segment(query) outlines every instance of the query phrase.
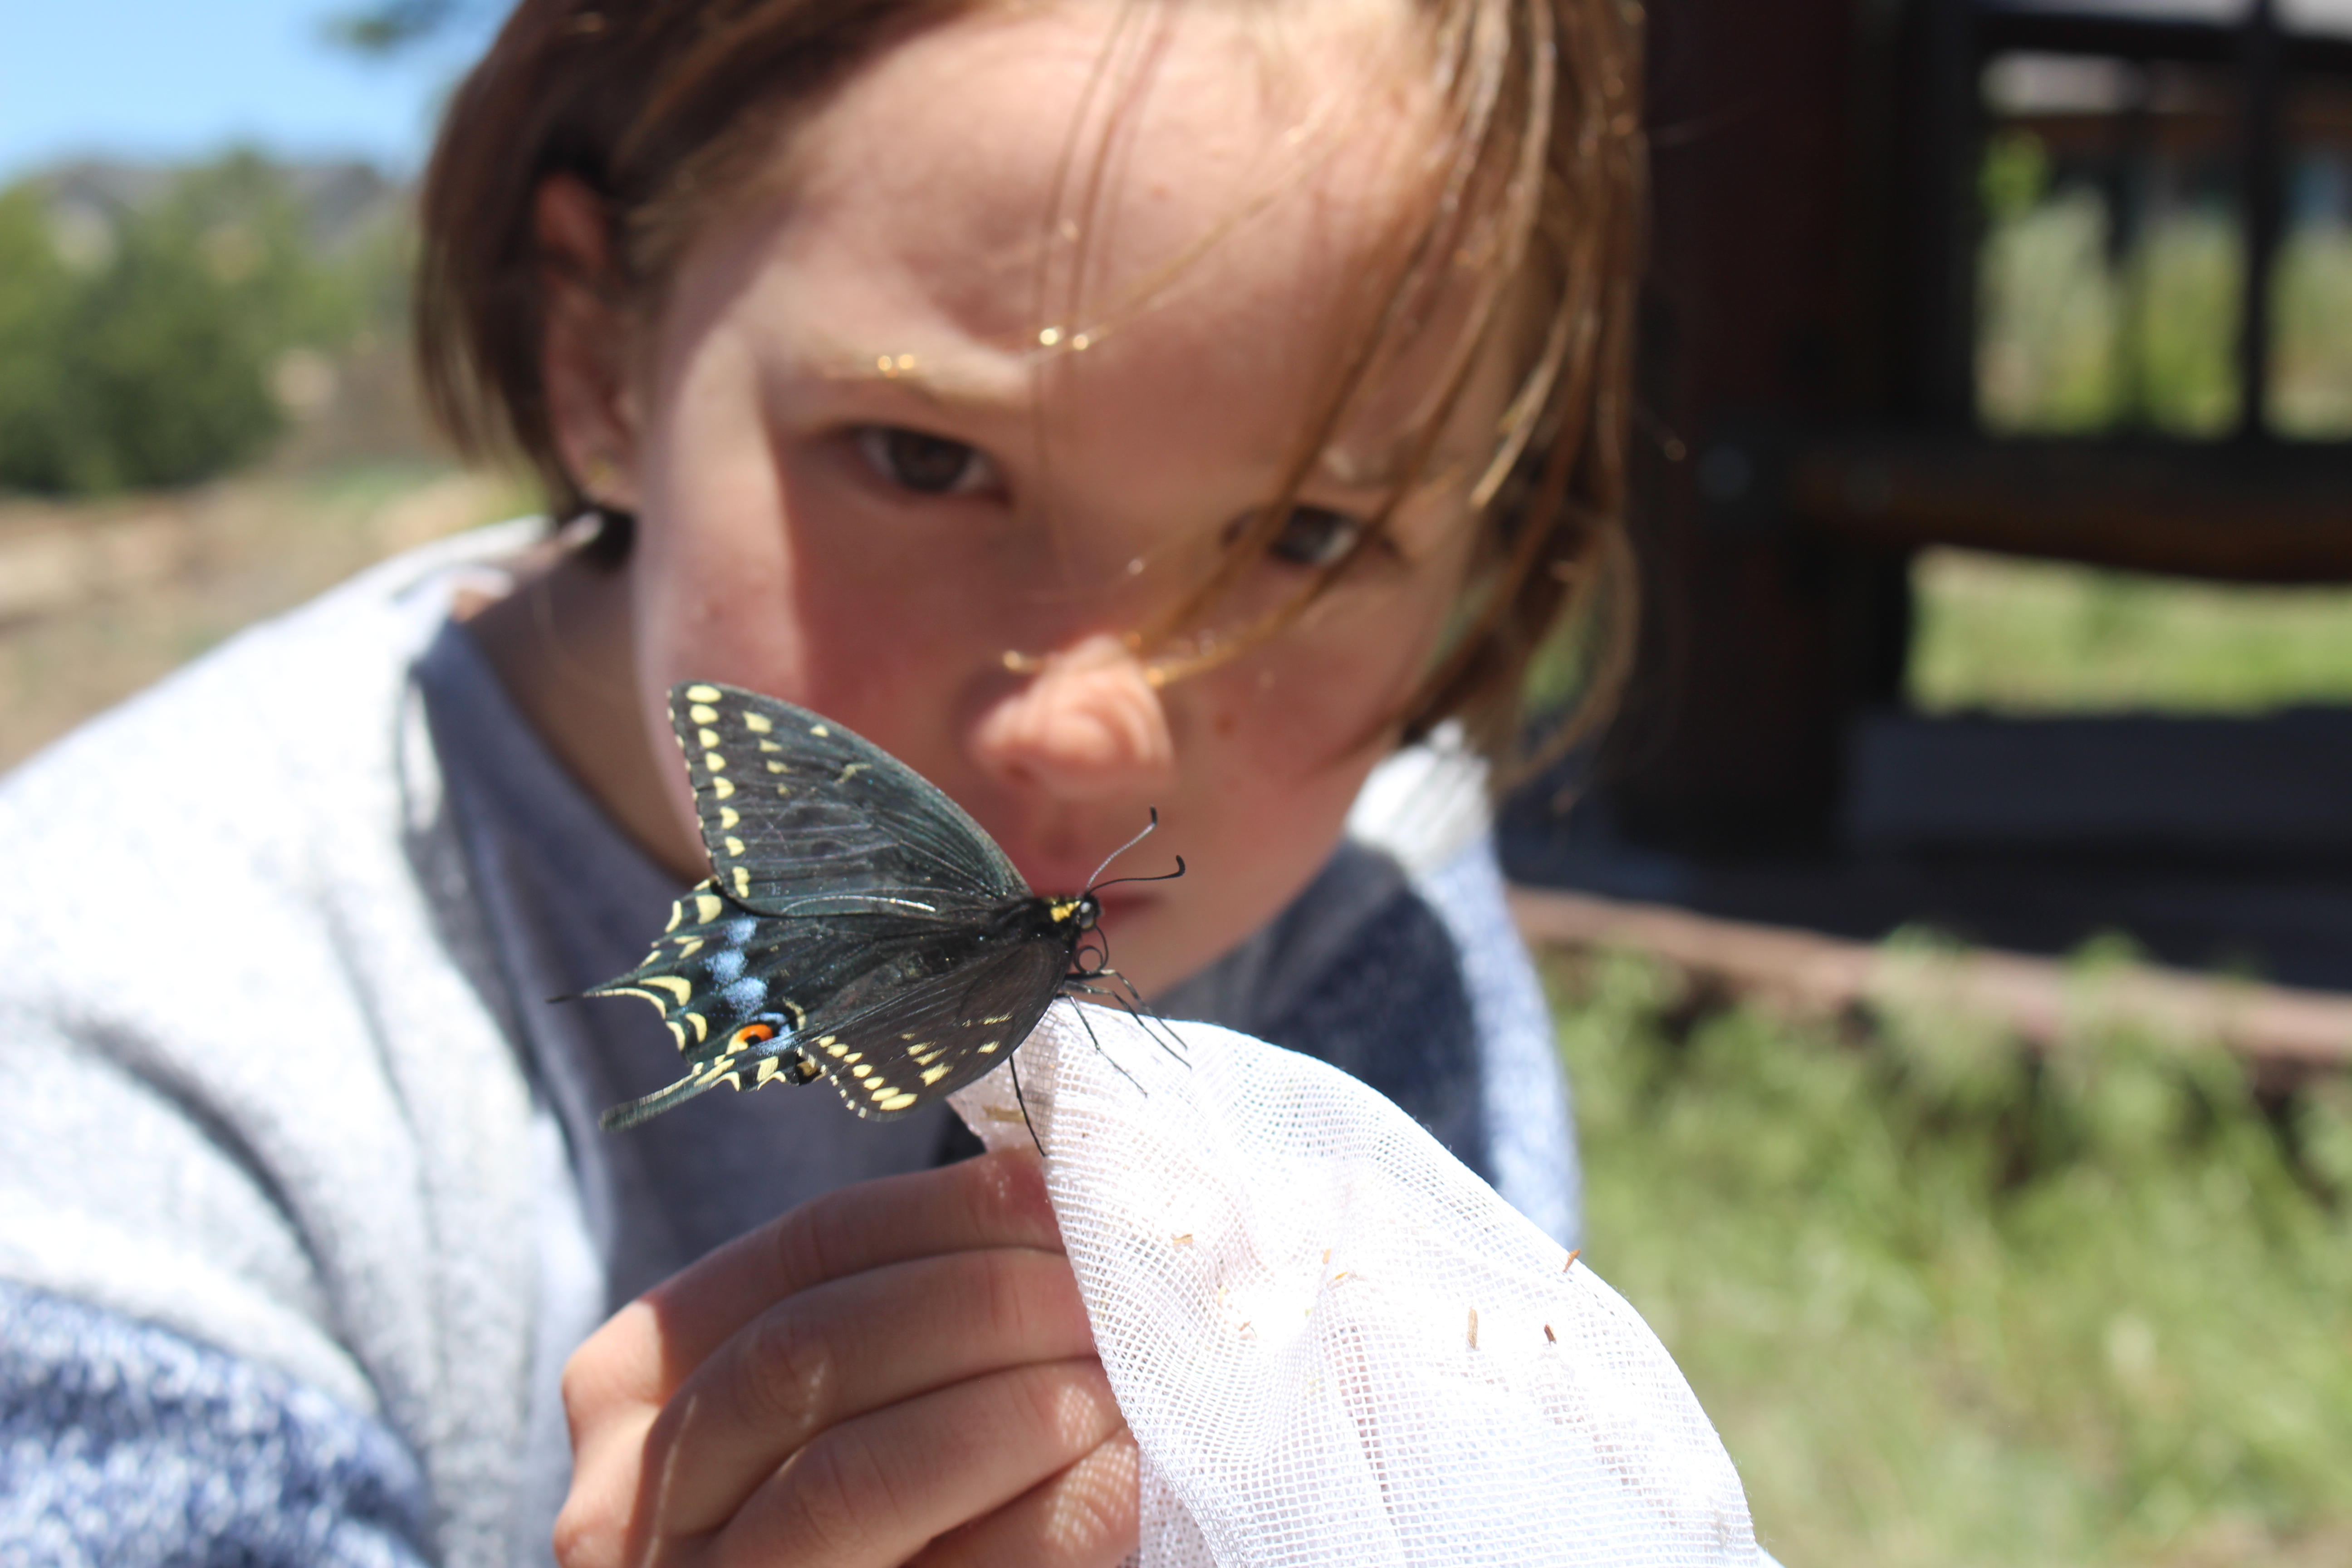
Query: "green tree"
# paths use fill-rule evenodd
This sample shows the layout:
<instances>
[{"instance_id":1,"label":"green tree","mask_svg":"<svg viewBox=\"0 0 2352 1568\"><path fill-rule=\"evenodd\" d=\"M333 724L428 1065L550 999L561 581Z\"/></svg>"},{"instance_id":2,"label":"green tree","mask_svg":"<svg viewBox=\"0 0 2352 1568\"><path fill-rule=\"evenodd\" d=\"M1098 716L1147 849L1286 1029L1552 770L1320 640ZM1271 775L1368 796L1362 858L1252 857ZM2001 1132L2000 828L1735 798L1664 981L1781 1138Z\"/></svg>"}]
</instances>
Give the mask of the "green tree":
<instances>
[{"instance_id":1,"label":"green tree","mask_svg":"<svg viewBox=\"0 0 2352 1568\"><path fill-rule=\"evenodd\" d=\"M0 191L0 484L40 489L39 477L49 471L64 444L65 425L53 380L61 355L61 322L74 293L75 280L58 253L42 195L28 184Z\"/></svg>"},{"instance_id":2,"label":"green tree","mask_svg":"<svg viewBox=\"0 0 2352 1568\"><path fill-rule=\"evenodd\" d=\"M379 290L378 244L356 266L317 256L285 172L247 153L176 174L158 197L110 211L60 205L52 184L36 178L0 194L0 487L46 493L88 493L198 482L255 458L281 428L284 417L269 386L270 367L292 346L337 347L358 328Z\"/></svg>"}]
</instances>

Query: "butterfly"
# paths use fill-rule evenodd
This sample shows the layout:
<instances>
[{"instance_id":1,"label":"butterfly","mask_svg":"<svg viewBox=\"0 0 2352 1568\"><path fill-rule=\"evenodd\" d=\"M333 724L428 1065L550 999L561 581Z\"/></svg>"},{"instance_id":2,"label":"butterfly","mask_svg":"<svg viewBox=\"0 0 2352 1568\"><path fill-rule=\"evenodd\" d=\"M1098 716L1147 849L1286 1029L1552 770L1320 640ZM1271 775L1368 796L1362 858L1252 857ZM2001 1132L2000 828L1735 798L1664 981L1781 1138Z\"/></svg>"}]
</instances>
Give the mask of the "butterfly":
<instances>
[{"instance_id":1,"label":"butterfly","mask_svg":"<svg viewBox=\"0 0 2352 1568\"><path fill-rule=\"evenodd\" d=\"M831 720L774 699L718 683L688 682L671 689L668 711L687 764L713 875L676 901L667 926L642 964L583 994L638 997L656 1006L689 1066L685 1078L602 1115L606 1131L629 1129L722 1083L738 1090L827 1079L859 1116L890 1121L945 1097L1010 1058L1055 998L1111 973L1090 947L1091 968L1078 958L1101 913L1094 890L1045 898L1034 892L992 837L942 792L896 758Z\"/></svg>"}]
</instances>

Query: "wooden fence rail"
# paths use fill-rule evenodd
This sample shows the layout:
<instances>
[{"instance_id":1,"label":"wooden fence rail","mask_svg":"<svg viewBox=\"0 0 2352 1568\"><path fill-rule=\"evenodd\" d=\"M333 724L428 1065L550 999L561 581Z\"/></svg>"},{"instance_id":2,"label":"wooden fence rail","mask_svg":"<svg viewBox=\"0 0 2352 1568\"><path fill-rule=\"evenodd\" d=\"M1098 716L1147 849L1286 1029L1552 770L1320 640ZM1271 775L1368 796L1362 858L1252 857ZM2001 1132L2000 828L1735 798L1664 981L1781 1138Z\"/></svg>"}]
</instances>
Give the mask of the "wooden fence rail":
<instances>
[{"instance_id":1,"label":"wooden fence rail","mask_svg":"<svg viewBox=\"0 0 2352 1568\"><path fill-rule=\"evenodd\" d=\"M1769 1008L1801 1016L1832 1016L1872 1005L1944 1008L2000 1024L2032 1047L2047 1047L2074 1027L2094 1020L2129 1024L2163 1036L2217 1040L2245 1058L2263 1088L2284 1088L2317 1073L2352 1068L2352 996L2214 978L2150 965L2126 964L2085 973L2053 960L2000 952L1916 952L1790 930L1717 919L1675 909L1561 891L1514 889L1509 897L1524 939L1537 950L1627 950L1649 954L1698 981Z\"/></svg>"}]
</instances>

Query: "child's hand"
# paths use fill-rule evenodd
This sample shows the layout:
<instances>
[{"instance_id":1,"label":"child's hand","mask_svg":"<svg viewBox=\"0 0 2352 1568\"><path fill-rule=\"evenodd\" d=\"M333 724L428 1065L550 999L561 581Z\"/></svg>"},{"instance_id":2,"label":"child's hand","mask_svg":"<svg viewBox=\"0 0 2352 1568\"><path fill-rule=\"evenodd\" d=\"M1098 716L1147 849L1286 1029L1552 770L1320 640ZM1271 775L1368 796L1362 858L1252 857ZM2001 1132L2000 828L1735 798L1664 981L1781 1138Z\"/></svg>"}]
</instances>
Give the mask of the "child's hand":
<instances>
[{"instance_id":1,"label":"child's hand","mask_svg":"<svg viewBox=\"0 0 2352 1568\"><path fill-rule=\"evenodd\" d=\"M1034 1156L1001 1154L838 1190L705 1258L616 1314L572 1356L563 1381L575 1459L573 1485L556 1528L556 1556L568 1568L637 1568L656 1563L925 1564L1114 1564L1135 1548L1136 1456L1104 1376Z\"/></svg>"}]
</instances>

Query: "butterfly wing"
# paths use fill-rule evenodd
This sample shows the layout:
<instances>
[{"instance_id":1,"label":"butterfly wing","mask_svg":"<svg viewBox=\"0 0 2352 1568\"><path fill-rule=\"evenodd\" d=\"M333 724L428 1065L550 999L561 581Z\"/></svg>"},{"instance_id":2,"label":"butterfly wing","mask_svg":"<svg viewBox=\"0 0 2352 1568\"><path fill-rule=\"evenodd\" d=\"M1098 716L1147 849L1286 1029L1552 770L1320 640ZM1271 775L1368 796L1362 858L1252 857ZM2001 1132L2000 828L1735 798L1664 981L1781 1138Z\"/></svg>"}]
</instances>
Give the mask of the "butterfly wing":
<instances>
[{"instance_id":1,"label":"butterfly wing","mask_svg":"<svg viewBox=\"0 0 2352 1568\"><path fill-rule=\"evenodd\" d=\"M864 1009L841 1017L813 1019L802 1050L826 1075L849 1107L863 1119L893 1120L948 1096L1004 1062L1030 1034L1062 987L1068 954L1055 942L1033 941L995 950L953 971L901 989Z\"/></svg>"},{"instance_id":2,"label":"butterfly wing","mask_svg":"<svg viewBox=\"0 0 2352 1568\"><path fill-rule=\"evenodd\" d=\"M1074 931L1022 933L1021 905L952 909L932 918L896 911L800 919L759 916L706 882L677 901L669 926L642 965L587 994L636 996L656 1005L688 1066L686 1076L658 1091L608 1111L601 1121L610 1131L631 1127L723 1082L739 1090L827 1076L860 1116L888 1120L951 1093L1005 1058L1032 1031L1068 971Z\"/></svg>"},{"instance_id":3,"label":"butterfly wing","mask_svg":"<svg viewBox=\"0 0 2352 1568\"><path fill-rule=\"evenodd\" d=\"M899 912L934 917L974 904L993 905L1030 896L1025 881L987 834L942 792L898 760L837 723L789 703L731 687L697 681L672 689L669 710L695 794L701 831L720 890L756 913L795 916Z\"/></svg>"}]
</instances>

